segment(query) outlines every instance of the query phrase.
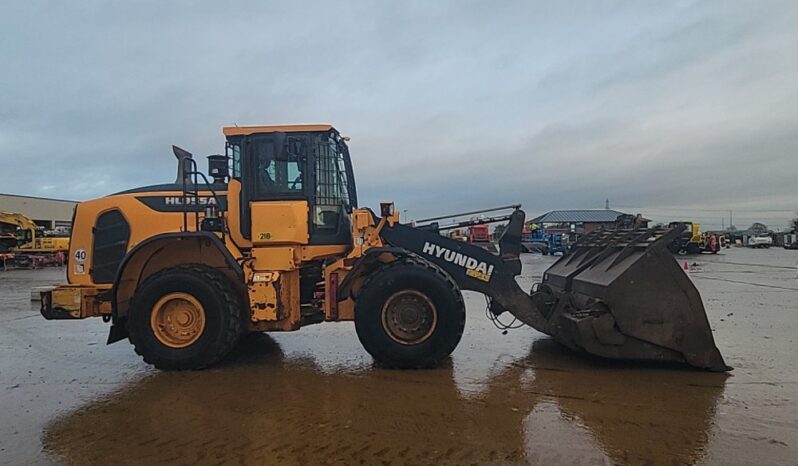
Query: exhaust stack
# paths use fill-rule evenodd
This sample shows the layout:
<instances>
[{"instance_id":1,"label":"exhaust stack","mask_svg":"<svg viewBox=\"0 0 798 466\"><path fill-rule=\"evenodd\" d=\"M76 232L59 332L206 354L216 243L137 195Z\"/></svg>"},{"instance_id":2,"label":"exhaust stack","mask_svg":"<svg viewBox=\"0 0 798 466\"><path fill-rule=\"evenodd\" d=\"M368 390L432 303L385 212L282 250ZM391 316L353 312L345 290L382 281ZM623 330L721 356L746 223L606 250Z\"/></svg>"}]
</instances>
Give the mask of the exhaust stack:
<instances>
[{"instance_id":1,"label":"exhaust stack","mask_svg":"<svg viewBox=\"0 0 798 466\"><path fill-rule=\"evenodd\" d=\"M190 171L189 160L192 160L192 154L189 152L177 146L173 145L172 148L174 154L178 160L176 184L190 184L191 182L187 173Z\"/></svg>"}]
</instances>

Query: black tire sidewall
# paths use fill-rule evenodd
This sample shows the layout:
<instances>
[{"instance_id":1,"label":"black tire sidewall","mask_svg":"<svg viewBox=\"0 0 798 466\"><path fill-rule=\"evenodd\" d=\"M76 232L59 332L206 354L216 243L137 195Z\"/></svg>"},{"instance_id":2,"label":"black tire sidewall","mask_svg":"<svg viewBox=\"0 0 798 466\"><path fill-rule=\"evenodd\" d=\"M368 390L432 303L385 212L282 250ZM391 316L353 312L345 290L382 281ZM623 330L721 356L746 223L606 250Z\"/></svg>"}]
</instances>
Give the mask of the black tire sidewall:
<instances>
[{"instance_id":1,"label":"black tire sidewall","mask_svg":"<svg viewBox=\"0 0 798 466\"><path fill-rule=\"evenodd\" d=\"M214 360L219 347L224 344L230 316L226 310L229 305L224 299L224 291L210 283L199 273L186 269L175 269L160 273L146 282L137 293L130 314L128 324L133 342L137 349L147 361L160 367L181 369L200 367ZM181 291L194 297L203 305L205 316L205 326L202 334L197 341L184 348L171 348L160 342L153 333L150 322L153 307L157 301L167 294Z\"/></svg>"},{"instance_id":2,"label":"black tire sidewall","mask_svg":"<svg viewBox=\"0 0 798 466\"><path fill-rule=\"evenodd\" d=\"M355 311L355 321L358 337L365 348L378 362L391 367L405 368L418 367L429 367L435 365L451 353L459 342L464 329L465 313L463 302L458 290L436 271L422 266L408 264L390 265L382 270L366 284L357 299ZM396 293L403 290L415 290L425 295L435 306L437 313L436 327L428 339L418 344L408 345L397 342L389 335L382 322L382 312L385 302Z\"/></svg>"}]
</instances>

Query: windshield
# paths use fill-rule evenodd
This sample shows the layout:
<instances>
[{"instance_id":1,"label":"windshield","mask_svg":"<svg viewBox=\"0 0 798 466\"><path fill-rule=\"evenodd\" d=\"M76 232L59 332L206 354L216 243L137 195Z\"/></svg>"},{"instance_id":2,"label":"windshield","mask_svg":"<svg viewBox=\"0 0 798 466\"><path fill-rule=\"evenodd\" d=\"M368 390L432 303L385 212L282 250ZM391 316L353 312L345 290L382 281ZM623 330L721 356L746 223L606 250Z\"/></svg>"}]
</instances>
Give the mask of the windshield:
<instances>
[{"instance_id":1,"label":"windshield","mask_svg":"<svg viewBox=\"0 0 798 466\"><path fill-rule=\"evenodd\" d=\"M314 222L317 228L328 229L333 229L337 227L338 223L337 219L341 212L350 212L355 205L354 188L351 169L345 144L336 133L318 135L316 147L316 184Z\"/></svg>"},{"instance_id":2,"label":"windshield","mask_svg":"<svg viewBox=\"0 0 798 466\"><path fill-rule=\"evenodd\" d=\"M338 142L332 138L328 138L320 144L316 170L317 181L316 204L332 205L349 204L350 199L348 177L343 153L340 149Z\"/></svg>"}]
</instances>

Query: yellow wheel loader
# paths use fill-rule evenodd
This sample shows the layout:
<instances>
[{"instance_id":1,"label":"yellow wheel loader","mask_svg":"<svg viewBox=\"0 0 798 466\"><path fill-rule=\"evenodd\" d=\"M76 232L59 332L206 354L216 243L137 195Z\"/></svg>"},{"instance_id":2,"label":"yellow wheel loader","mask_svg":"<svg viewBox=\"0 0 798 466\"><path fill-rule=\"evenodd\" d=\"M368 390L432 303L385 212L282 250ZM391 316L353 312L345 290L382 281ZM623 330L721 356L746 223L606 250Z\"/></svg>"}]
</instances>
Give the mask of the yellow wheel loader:
<instances>
[{"instance_id":1,"label":"yellow wheel loader","mask_svg":"<svg viewBox=\"0 0 798 466\"><path fill-rule=\"evenodd\" d=\"M209 179L199 171L190 153L173 146L179 164L176 183L136 188L77 205L70 244L69 283L42 294L42 315L48 319L78 319L98 316L111 323L108 344L127 338L145 361L163 369L199 369L220 361L246 332L289 331L325 321L354 321L358 339L380 365L398 368L433 367L455 350L465 326L466 312L460 290L474 290L487 296L494 316L506 312L571 348L607 358L678 362L713 371L729 370L716 347L699 294L665 248L682 229L603 231L588 234L546 272L540 284L530 291L521 289L514 278L522 271L519 256L524 214L519 208L511 214L496 253L440 235L435 230L403 224L392 203L382 203L378 213L358 205L347 140L330 125L225 127L226 154L209 156Z\"/></svg>"}]
</instances>

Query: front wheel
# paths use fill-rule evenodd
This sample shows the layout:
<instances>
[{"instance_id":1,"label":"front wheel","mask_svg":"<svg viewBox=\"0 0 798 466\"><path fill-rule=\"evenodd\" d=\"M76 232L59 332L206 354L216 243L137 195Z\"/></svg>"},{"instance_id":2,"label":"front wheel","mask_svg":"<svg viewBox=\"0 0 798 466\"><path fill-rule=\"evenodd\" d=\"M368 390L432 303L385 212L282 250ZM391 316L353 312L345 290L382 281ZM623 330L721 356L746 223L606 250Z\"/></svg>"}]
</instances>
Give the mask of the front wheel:
<instances>
[{"instance_id":1,"label":"front wheel","mask_svg":"<svg viewBox=\"0 0 798 466\"><path fill-rule=\"evenodd\" d=\"M435 367L455 349L461 338L465 323L465 306L460 292L455 283L440 270L426 263L413 260L406 260L390 264L377 271L363 286L357 298L355 310L355 324L358 337L366 350L379 363L385 366L399 369Z\"/></svg>"},{"instance_id":2,"label":"front wheel","mask_svg":"<svg viewBox=\"0 0 798 466\"><path fill-rule=\"evenodd\" d=\"M148 363L162 369L176 370L199 369L215 363L227 354L236 343L241 333L241 309L237 295L227 277L215 269L200 264L166 269L152 275L141 285L132 302L127 323L129 337L136 351Z\"/></svg>"}]
</instances>

